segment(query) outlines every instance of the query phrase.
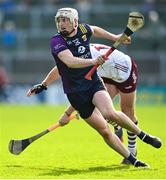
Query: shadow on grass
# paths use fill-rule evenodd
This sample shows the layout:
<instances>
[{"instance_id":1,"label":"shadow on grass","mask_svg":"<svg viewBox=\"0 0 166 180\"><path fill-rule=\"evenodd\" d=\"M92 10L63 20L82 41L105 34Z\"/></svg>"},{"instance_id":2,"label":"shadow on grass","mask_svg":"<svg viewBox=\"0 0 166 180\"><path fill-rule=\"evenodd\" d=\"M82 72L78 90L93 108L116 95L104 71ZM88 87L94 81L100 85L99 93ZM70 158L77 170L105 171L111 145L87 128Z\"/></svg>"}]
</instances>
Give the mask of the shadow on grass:
<instances>
[{"instance_id":1,"label":"shadow on grass","mask_svg":"<svg viewBox=\"0 0 166 180\"><path fill-rule=\"evenodd\" d=\"M85 174L83 175L90 173L94 173L101 172L106 171L104 172L110 171L108 172L112 171L112 172L116 170L120 170L129 169L129 166L122 166L116 165L112 165L110 166L102 166L92 167L85 169L68 168L56 168L49 171L50 172L40 174L40 176L55 176L68 175Z\"/></svg>"},{"instance_id":2,"label":"shadow on grass","mask_svg":"<svg viewBox=\"0 0 166 180\"><path fill-rule=\"evenodd\" d=\"M70 168L65 168L59 167L53 168L52 166L50 167L37 167L31 166L25 167L27 166L11 165L7 165L6 167L10 168L14 167L19 169L19 171L28 169L32 169L36 171L39 176L51 176L58 177L66 175L78 175L76 174L83 175L92 173L94 174L102 172L113 172L117 170L118 171L126 171L126 170L131 172L131 171L135 172L133 171L147 170L147 169L138 168L135 168L131 166L125 165L118 165L102 166L90 167L86 169ZM150 170L152 169L148 169L148 170Z\"/></svg>"},{"instance_id":3,"label":"shadow on grass","mask_svg":"<svg viewBox=\"0 0 166 180\"><path fill-rule=\"evenodd\" d=\"M18 165L6 165L7 168L12 168L12 167L16 168L20 168L24 166Z\"/></svg>"}]
</instances>

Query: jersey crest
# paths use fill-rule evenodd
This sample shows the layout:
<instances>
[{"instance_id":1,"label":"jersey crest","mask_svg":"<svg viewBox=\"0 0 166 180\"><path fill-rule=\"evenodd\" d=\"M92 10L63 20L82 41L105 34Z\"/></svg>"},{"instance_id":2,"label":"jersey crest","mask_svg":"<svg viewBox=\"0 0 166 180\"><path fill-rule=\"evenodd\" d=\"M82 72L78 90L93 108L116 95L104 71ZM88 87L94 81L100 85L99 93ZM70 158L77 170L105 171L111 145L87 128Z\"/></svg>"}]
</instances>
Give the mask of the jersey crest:
<instances>
[{"instance_id":1,"label":"jersey crest","mask_svg":"<svg viewBox=\"0 0 166 180\"><path fill-rule=\"evenodd\" d=\"M83 41L87 41L87 37L86 34L82 36Z\"/></svg>"}]
</instances>

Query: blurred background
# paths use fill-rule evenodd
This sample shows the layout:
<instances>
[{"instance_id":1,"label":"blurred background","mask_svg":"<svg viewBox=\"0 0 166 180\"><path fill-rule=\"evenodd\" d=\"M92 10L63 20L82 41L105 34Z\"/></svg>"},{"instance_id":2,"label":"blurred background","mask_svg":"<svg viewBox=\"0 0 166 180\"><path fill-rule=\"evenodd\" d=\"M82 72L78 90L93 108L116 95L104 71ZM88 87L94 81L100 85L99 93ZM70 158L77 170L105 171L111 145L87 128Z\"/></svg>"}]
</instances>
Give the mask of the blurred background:
<instances>
[{"instance_id":1,"label":"blurred background","mask_svg":"<svg viewBox=\"0 0 166 180\"><path fill-rule=\"evenodd\" d=\"M124 29L127 23L128 15L131 11L139 11L145 16L145 26L139 31L134 34L132 38L132 44L127 46L121 45L119 49L135 58L138 65L139 71L138 97L137 98L138 103L166 103L166 0L92 0L0 0L0 102L15 103L40 103L61 104L67 102L62 89L61 82L59 81L50 86L47 91L31 98L26 97L27 90L33 85L41 82L55 64L50 52L50 39L56 32L56 27L54 21L54 17L57 10L62 7L73 7L79 10L80 16L80 21L93 25L96 25L104 28L116 34L123 32ZM111 42L97 39L92 39L92 42L101 43L112 45Z\"/></svg>"}]
</instances>

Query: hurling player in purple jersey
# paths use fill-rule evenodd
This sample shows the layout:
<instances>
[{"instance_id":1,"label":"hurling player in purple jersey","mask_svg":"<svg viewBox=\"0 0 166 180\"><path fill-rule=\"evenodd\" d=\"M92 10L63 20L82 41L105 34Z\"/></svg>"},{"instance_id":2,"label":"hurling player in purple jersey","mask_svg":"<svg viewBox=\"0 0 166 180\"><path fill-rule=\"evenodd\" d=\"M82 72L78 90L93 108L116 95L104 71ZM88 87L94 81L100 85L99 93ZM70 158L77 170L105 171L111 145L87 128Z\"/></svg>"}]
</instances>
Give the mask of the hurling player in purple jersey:
<instances>
[{"instance_id":1,"label":"hurling player in purple jersey","mask_svg":"<svg viewBox=\"0 0 166 180\"><path fill-rule=\"evenodd\" d=\"M136 159L136 158L125 146L119 139L111 130L106 120L104 119L109 119L137 135L141 140L151 145L156 148L161 148L161 142L159 138L149 135L143 131L138 127L123 113L115 110L111 99L103 83L95 71L91 81L85 79L84 77L93 65L100 65L104 63L105 59L101 56L97 57L96 59L92 59L89 46L90 42L91 36L102 38L114 41L118 39L121 35L115 35L108 32L103 29L96 26L91 26L87 24L78 24L78 13L76 9L70 8L63 8L58 10L55 19L56 25L59 32L51 38L51 52L53 56L57 66L60 75L62 79L63 87L65 95L66 94L71 106L67 108L64 115L61 117L61 121L67 119L74 110L77 110L82 118L101 135L106 143L117 152L121 155L128 160L136 167L147 167L149 166L145 163ZM43 84L35 86L33 92L37 93L42 89L46 89L48 84L44 83ZM128 40L130 41L130 37Z\"/></svg>"}]
</instances>

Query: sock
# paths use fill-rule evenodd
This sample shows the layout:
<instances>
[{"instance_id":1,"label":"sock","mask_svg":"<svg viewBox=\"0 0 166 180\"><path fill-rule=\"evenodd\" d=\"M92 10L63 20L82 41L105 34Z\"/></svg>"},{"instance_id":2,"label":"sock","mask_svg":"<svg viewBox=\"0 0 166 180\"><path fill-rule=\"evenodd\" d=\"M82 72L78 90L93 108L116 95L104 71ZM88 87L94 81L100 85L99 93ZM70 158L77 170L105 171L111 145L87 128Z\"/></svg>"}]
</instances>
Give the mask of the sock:
<instances>
[{"instance_id":1,"label":"sock","mask_svg":"<svg viewBox=\"0 0 166 180\"><path fill-rule=\"evenodd\" d=\"M131 164L135 165L137 161L137 160L133 154L131 152L128 158L127 158L131 163Z\"/></svg>"},{"instance_id":2,"label":"sock","mask_svg":"<svg viewBox=\"0 0 166 180\"><path fill-rule=\"evenodd\" d=\"M109 121L110 124L112 124L115 130L116 131L122 128L115 122Z\"/></svg>"},{"instance_id":3,"label":"sock","mask_svg":"<svg viewBox=\"0 0 166 180\"><path fill-rule=\"evenodd\" d=\"M136 155L136 138L137 136L133 133L127 130L128 142L128 149L135 157ZM139 122L135 122L136 126L138 123Z\"/></svg>"},{"instance_id":4,"label":"sock","mask_svg":"<svg viewBox=\"0 0 166 180\"><path fill-rule=\"evenodd\" d=\"M162 144L161 140L158 138L145 133L142 131L141 132L138 136L140 139L148 144L150 144L154 147L156 148L160 148Z\"/></svg>"},{"instance_id":5,"label":"sock","mask_svg":"<svg viewBox=\"0 0 166 180\"><path fill-rule=\"evenodd\" d=\"M149 144L151 141L151 137L147 134L144 132L142 130L138 136L141 140Z\"/></svg>"}]
</instances>

